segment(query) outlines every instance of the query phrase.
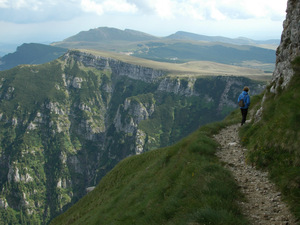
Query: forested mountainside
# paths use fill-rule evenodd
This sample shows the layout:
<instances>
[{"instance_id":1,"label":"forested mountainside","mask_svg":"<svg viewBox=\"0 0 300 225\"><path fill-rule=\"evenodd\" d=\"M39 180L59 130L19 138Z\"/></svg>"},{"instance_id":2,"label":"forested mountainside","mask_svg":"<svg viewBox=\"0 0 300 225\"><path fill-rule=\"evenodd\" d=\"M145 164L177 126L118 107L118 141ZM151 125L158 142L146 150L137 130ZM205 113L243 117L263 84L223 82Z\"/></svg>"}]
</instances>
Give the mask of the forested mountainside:
<instances>
[{"instance_id":1,"label":"forested mountainside","mask_svg":"<svg viewBox=\"0 0 300 225\"><path fill-rule=\"evenodd\" d=\"M262 92L263 84L243 77L206 77L172 78L167 76L167 72L130 64L77 51L70 51L59 59L43 65L24 65L0 72L1 89L0 112L0 166L1 170L0 185L1 190L0 203L1 220L5 223L18 224L26 223L35 224L45 224L86 194L86 188L97 185L101 178L121 160L126 157L175 143L202 125L222 118L236 107L236 99L243 85L250 85L253 93Z\"/></svg>"}]
</instances>

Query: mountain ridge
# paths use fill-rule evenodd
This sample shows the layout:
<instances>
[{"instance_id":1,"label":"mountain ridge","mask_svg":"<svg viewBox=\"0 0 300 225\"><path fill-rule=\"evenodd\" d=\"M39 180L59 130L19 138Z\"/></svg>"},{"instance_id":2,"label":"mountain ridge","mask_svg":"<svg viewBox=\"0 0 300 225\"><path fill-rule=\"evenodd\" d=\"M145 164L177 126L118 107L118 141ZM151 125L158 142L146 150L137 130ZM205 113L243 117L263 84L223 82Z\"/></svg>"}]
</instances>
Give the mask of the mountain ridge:
<instances>
[{"instance_id":1,"label":"mountain ridge","mask_svg":"<svg viewBox=\"0 0 300 225\"><path fill-rule=\"evenodd\" d=\"M178 31L172 34L166 36L160 37L135 30L131 29L126 29L122 30L117 28L109 27L100 27L92 29L86 31L82 31L62 41L70 42L75 41L110 41L114 40L133 41L131 42L140 41L144 41L166 39L191 40L200 41L221 42L233 44L247 45L252 44L272 44L279 45L280 41L275 39L265 40L256 40L250 39L245 37L231 38L220 36L212 36L204 35L183 31ZM58 42L54 42L53 45L54 45Z\"/></svg>"},{"instance_id":2,"label":"mountain ridge","mask_svg":"<svg viewBox=\"0 0 300 225\"><path fill-rule=\"evenodd\" d=\"M67 49L62 48L49 45L34 43L25 43L17 47L16 51L14 53L10 53L0 58L0 71L10 69L21 64L42 64L48 62L49 62L58 58L65 53L66 53Z\"/></svg>"},{"instance_id":3,"label":"mountain ridge","mask_svg":"<svg viewBox=\"0 0 300 225\"><path fill-rule=\"evenodd\" d=\"M120 30L116 28L102 27L98 27L100 28L91 29L88 31L82 31L75 35L68 38L62 41L68 42L87 41L95 42L108 40L111 41L119 40L128 41L141 41L154 40L159 39L156 37L142 32L129 29L121 30Z\"/></svg>"},{"instance_id":4,"label":"mountain ridge","mask_svg":"<svg viewBox=\"0 0 300 225\"><path fill-rule=\"evenodd\" d=\"M255 40L244 37L233 38L229 38L221 36L210 36L197 34L184 31L177 31L177 32L168 36L164 37L166 39L179 39L188 40L203 41L216 42L220 42L234 44L246 45L261 44L270 44L279 45L280 41L280 40L275 39L265 40Z\"/></svg>"}]
</instances>

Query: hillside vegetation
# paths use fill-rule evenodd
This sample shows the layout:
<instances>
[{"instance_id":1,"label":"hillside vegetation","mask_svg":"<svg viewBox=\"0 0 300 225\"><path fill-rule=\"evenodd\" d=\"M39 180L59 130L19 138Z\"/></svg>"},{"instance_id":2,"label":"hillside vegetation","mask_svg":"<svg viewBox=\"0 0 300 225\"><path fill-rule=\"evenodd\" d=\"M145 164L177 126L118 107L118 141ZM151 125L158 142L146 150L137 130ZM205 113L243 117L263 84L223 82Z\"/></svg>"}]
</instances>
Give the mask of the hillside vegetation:
<instances>
[{"instance_id":1,"label":"hillside vegetation","mask_svg":"<svg viewBox=\"0 0 300 225\"><path fill-rule=\"evenodd\" d=\"M104 177L96 188L77 203L65 213L52 221L50 225L83 224L131 224L181 224L241 224L248 224L247 220L242 216L236 201L242 197L234 180L230 173L222 167L215 155L218 145L210 137L224 126L238 122L234 119L227 119L226 121L205 126L173 146L155 150L140 155L127 158L121 162L108 174Z\"/></svg>"},{"instance_id":2,"label":"hillside vegetation","mask_svg":"<svg viewBox=\"0 0 300 225\"><path fill-rule=\"evenodd\" d=\"M260 168L269 170L271 178L278 186L283 194L285 199L289 202L291 209L299 220L300 218L300 100L300 56L294 60L293 65L295 73L288 87L283 90L279 86L277 90L278 94L271 93L268 88L266 91L266 99L262 102L263 110L262 119L257 123L253 122L242 129L241 134L241 138L243 142L250 150L248 156L249 162L254 164Z\"/></svg>"}]
</instances>

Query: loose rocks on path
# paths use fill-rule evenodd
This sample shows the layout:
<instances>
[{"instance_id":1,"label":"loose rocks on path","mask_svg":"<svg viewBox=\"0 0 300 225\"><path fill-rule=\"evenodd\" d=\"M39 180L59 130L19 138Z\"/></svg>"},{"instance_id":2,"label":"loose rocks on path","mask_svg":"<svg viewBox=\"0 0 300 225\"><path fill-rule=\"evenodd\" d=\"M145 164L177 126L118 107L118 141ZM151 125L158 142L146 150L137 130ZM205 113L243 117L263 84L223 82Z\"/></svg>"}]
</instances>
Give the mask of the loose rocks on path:
<instances>
[{"instance_id":1,"label":"loose rocks on path","mask_svg":"<svg viewBox=\"0 0 300 225\"><path fill-rule=\"evenodd\" d=\"M230 169L247 200L244 202L240 202L241 207L245 216L247 216L252 224L275 225L292 225L297 224L289 211L287 206L281 200L281 193L277 191L275 185L268 180L268 174L265 172L259 171L245 163L245 154L247 150L242 147L239 142L238 131L239 125L234 125L223 129L220 133L213 137L221 144L221 149L217 152L217 156L224 162L226 163L226 168Z\"/></svg>"}]
</instances>

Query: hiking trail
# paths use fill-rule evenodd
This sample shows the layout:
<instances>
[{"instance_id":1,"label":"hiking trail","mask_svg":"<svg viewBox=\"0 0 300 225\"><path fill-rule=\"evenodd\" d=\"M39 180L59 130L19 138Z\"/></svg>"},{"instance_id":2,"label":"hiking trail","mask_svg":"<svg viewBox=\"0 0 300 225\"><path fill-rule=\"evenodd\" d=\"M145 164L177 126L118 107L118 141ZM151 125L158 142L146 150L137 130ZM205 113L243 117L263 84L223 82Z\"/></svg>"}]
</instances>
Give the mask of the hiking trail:
<instances>
[{"instance_id":1,"label":"hiking trail","mask_svg":"<svg viewBox=\"0 0 300 225\"><path fill-rule=\"evenodd\" d=\"M239 141L238 132L239 124L235 125L229 126L221 130L219 134L214 135L214 139L222 146L216 154L220 159L222 161L226 163L225 167L231 171L242 192L246 198L246 202L238 202L241 208L243 213L249 220L253 224L262 225L296 225L295 219L289 211L287 206L281 199L281 194L277 189L274 184L269 181L267 172L260 171L245 163L245 153L248 150L241 146Z\"/></svg>"}]
</instances>

